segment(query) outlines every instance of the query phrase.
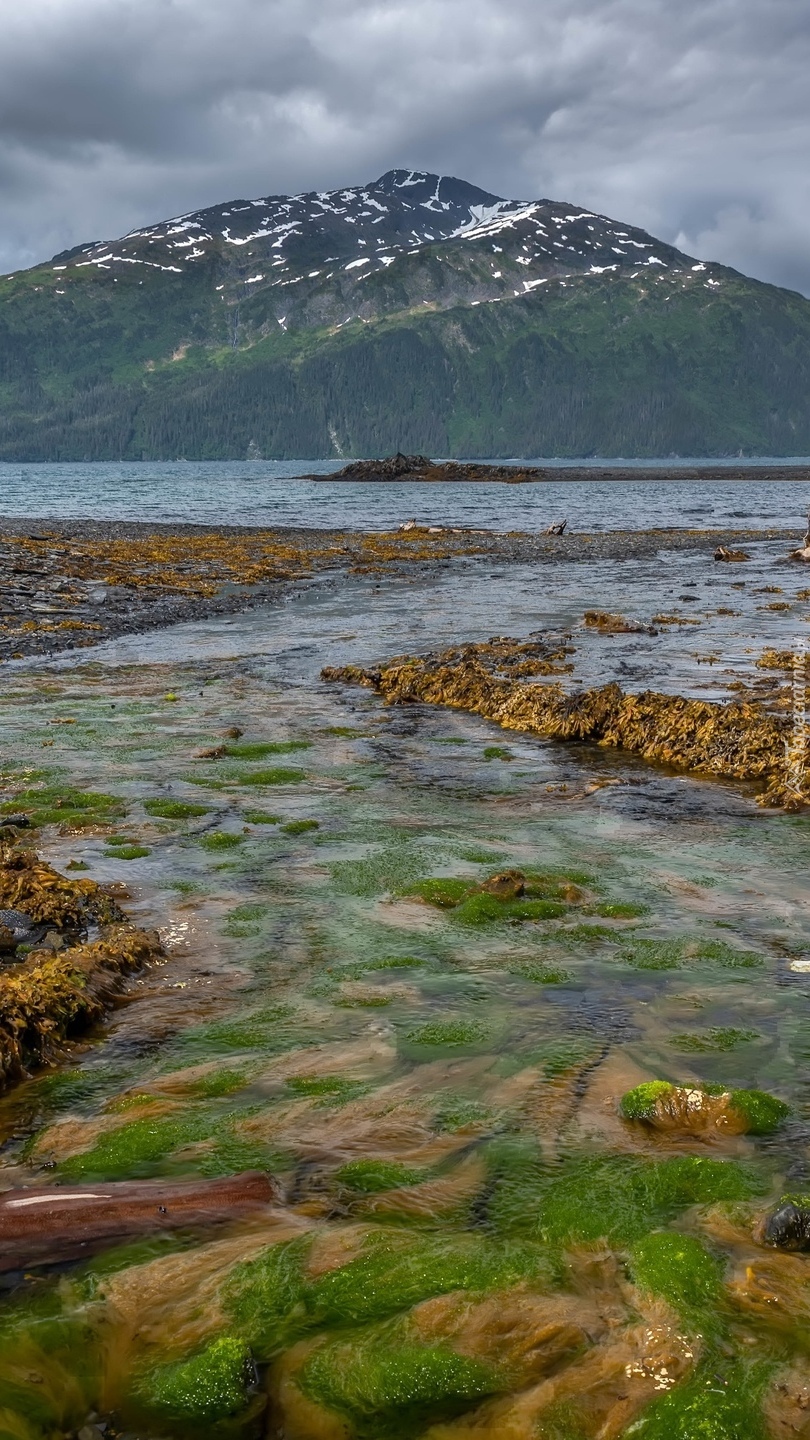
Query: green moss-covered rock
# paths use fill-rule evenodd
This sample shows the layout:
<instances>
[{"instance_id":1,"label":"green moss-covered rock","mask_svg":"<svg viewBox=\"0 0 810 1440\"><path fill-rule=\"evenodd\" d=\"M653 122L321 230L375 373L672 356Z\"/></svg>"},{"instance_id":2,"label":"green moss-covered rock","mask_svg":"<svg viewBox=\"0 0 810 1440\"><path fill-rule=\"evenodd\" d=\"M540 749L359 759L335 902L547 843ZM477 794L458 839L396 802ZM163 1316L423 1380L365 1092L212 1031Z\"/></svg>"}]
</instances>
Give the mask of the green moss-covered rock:
<instances>
[{"instance_id":1,"label":"green moss-covered rock","mask_svg":"<svg viewBox=\"0 0 810 1440\"><path fill-rule=\"evenodd\" d=\"M731 1103L733 1108L743 1116L747 1124L748 1133L756 1135L769 1134L776 1130L790 1112L790 1107L784 1102L766 1092L755 1090L736 1089L731 1091Z\"/></svg>"},{"instance_id":2,"label":"green moss-covered rock","mask_svg":"<svg viewBox=\"0 0 810 1440\"><path fill-rule=\"evenodd\" d=\"M409 1413L438 1407L441 1411L457 1402L469 1402L503 1388L495 1366L457 1354L448 1347L402 1343L394 1345L337 1341L318 1348L306 1363L298 1377L300 1386L308 1396L328 1408L346 1413L359 1420L395 1413L400 1421Z\"/></svg>"},{"instance_id":3,"label":"green moss-covered rock","mask_svg":"<svg viewBox=\"0 0 810 1440\"><path fill-rule=\"evenodd\" d=\"M626 1119L651 1121L655 1116L657 1103L662 1099L669 1097L676 1088L669 1082L657 1080L642 1083L625 1094L620 1101L620 1111Z\"/></svg>"},{"instance_id":4,"label":"green moss-covered rock","mask_svg":"<svg viewBox=\"0 0 810 1440\"><path fill-rule=\"evenodd\" d=\"M711 1085L684 1087L657 1080L643 1083L624 1095L620 1103L621 1114L627 1119L646 1122L665 1129L697 1133L707 1130L726 1130L732 1133L768 1134L776 1130L790 1112L790 1107L776 1097L755 1089L726 1090L723 1086Z\"/></svg>"},{"instance_id":5,"label":"green moss-covered rock","mask_svg":"<svg viewBox=\"0 0 810 1440\"><path fill-rule=\"evenodd\" d=\"M413 1046L458 1048L476 1046L488 1041L490 1033L485 1025L481 1022L460 1019L451 1021L432 1021L408 1031L405 1039Z\"/></svg>"},{"instance_id":6,"label":"green moss-covered rock","mask_svg":"<svg viewBox=\"0 0 810 1440\"><path fill-rule=\"evenodd\" d=\"M724 1377L704 1371L680 1385L652 1405L641 1419L632 1428L632 1435L640 1440L765 1440L766 1431L761 1415L758 1383L740 1371Z\"/></svg>"},{"instance_id":7,"label":"green moss-covered rock","mask_svg":"<svg viewBox=\"0 0 810 1440\"><path fill-rule=\"evenodd\" d=\"M262 759L270 755L286 754L311 748L312 742L304 740L289 740L273 742L246 742L229 744L225 747L227 756L247 760L255 760Z\"/></svg>"},{"instance_id":8,"label":"green moss-covered rock","mask_svg":"<svg viewBox=\"0 0 810 1440\"><path fill-rule=\"evenodd\" d=\"M692 1205L748 1199L765 1188L756 1171L736 1162L700 1156L680 1156L657 1162L634 1156L597 1155L572 1160L557 1169L546 1166L534 1146L505 1139L490 1146L491 1194L487 1215L499 1234L531 1236L552 1245L594 1242L605 1238L614 1244L632 1243L656 1227L667 1223Z\"/></svg>"},{"instance_id":9,"label":"green moss-covered rock","mask_svg":"<svg viewBox=\"0 0 810 1440\"><path fill-rule=\"evenodd\" d=\"M144 800L144 809L148 815L155 818L183 820L198 817L210 812L210 807L205 805L177 800L158 798Z\"/></svg>"},{"instance_id":10,"label":"green moss-covered rock","mask_svg":"<svg viewBox=\"0 0 810 1440\"><path fill-rule=\"evenodd\" d=\"M312 1236L306 1235L294 1240L272 1246L253 1259L237 1264L220 1290L222 1308L261 1361L270 1360L306 1330L311 1322L306 1304L307 1288L304 1269L312 1243Z\"/></svg>"},{"instance_id":11,"label":"green moss-covered rock","mask_svg":"<svg viewBox=\"0 0 810 1440\"><path fill-rule=\"evenodd\" d=\"M237 1414L247 1403L247 1388L250 1371L250 1352L243 1340L226 1336L216 1340L203 1351L190 1359L159 1367L149 1373L138 1385L138 1399L149 1409L162 1414L165 1423L174 1419L182 1422L204 1424L218 1421Z\"/></svg>"},{"instance_id":12,"label":"green moss-covered rock","mask_svg":"<svg viewBox=\"0 0 810 1440\"><path fill-rule=\"evenodd\" d=\"M697 1238L671 1231L659 1231L647 1235L635 1242L630 1253L630 1271L635 1282L640 1288L669 1301L680 1312L701 1311L716 1301L722 1286L722 1266Z\"/></svg>"},{"instance_id":13,"label":"green moss-covered rock","mask_svg":"<svg viewBox=\"0 0 810 1440\"><path fill-rule=\"evenodd\" d=\"M244 837L237 833L222 831L215 831L201 838L200 843L203 848L212 852L225 851L237 847L243 843Z\"/></svg>"}]
</instances>

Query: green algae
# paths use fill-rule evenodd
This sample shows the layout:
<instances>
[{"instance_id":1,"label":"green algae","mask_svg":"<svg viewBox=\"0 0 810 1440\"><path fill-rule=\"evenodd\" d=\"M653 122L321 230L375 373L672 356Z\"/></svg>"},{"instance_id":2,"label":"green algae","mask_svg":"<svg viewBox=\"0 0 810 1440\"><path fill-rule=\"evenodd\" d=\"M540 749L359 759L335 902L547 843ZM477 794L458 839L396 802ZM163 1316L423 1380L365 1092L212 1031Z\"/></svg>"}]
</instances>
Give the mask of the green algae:
<instances>
[{"instance_id":1,"label":"green algae","mask_svg":"<svg viewBox=\"0 0 810 1440\"><path fill-rule=\"evenodd\" d=\"M201 804L169 799L154 798L144 800L143 807L147 814L153 817L171 820L183 820L202 816L210 812L210 807Z\"/></svg>"},{"instance_id":2,"label":"green algae","mask_svg":"<svg viewBox=\"0 0 810 1440\"><path fill-rule=\"evenodd\" d=\"M486 892L469 894L453 911L453 919L462 924L474 926L486 925L500 921L529 921L559 918L567 912L566 904L548 899L523 898L504 901Z\"/></svg>"},{"instance_id":3,"label":"green algae","mask_svg":"<svg viewBox=\"0 0 810 1440\"><path fill-rule=\"evenodd\" d=\"M223 934L233 938L245 938L262 934L262 923L269 913L270 908L267 904L259 903L246 903L236 907L229 914L223 926Z\"/></svg>"},{"instance_id":4,"label":"green algae","mask_svg":"<svg viewBox=\"0 0 810 1440\"><path fill-rule=\"evenodd\" d=\"M156 1368L140 1381L137 1388L138 1399L149 1409L168 1420L197 1425L215 1422L234 1415L244 1408L248 1401L247 1388L251 1372L249 1350L243 1341L235 1337L224 1336L217 1339L199 1354L188 1359Z\"/></svg>"},{"instance_id":5,"label":"green algae","mask_svg":"<svg viewBox=\"0 0 810 1440\"><path fill-rule=\"evenodd\" d=\"M510 973L519 978L545 985L568 984L572 979L571 973L563 968L541 963L526 962L510 967Z\"/></svg>"},{"instance_id":6,"label":"green algae","mask_svg":"<svg viewBox=\"0 0 810 1440\"><path fill-rule=\"evenodd\" d=\"M225 831L215 831L202 837L199 842L203 849L213 852L224 851L235 848L243 843L245 836Z\"/></svg>"},{"instance_id":7,"label":"green algae","mask_svg":"<svg viewBox=\"0 0 810 1440\"><path fill-rule=\"evenodd\" d=\"M28 816L32 826L36 828L52 824L70 825L72 829L89 828L108 823L125 815L127 808L125 802L118 797L101 792L80 790L63 786L45 786L18 791L11 800L0 805L0 814L22 812Z\"/></svg>"},{"instance_id":8,"label":"green algae","mask_svg":"<svg viewBox=\"0 0 810 1440\"><path fill-rule=\"evenodd\" d=\"M292 835L297 835L309 832L320 828L320 822L314 819L298 819L285 823L281 827L284 833Z\"/></svg>"},{"instance_id":9,"label":"green algae","mask_svg":"<svg viewBox=\"0 0 810 1440\"><path fill-rule=\"evenodd\" d=\"M482 1022L459 1020L454 1021L438 1021L428 1022L409 1031L404 1038L413 1045L425 1047L445 1047L454 1048L480 1045L490 1039L490 1032Z\"/></svg>"},{"instance_id":10,"label":"green algae","mask_svg":"<svg viewBox=\"0 0 810 1440\"><path fill-rule=\"evenodd\" d=\"M268 1361L307 1330L309 1322L305 1301L309 1290L304 1277L304 1269L312 1244L312 1236L306 1235L268 1248L255 1258L238 1263L230 1273L220 1290L222 1308L260 1360Z\"/></svg>"},{"instance_id":11,"label":"green algae","mask_svg":"<svg viewBox=\"0 0 810 1440\"><path fill-rule=\"evenodd\" d=\"M225 747L226 756L246 760L259 760L271 755L279 755L288 754L311 748L313 742L300 739L276 742L248 742L229 744Z\"/></svg>"},{"instance_id":12,"label":"green algae","mask_svg":"<svg viewBox=\"0 0 810 1440\"><path fill-rule=\"evenodd\" d=\"M253 825L276 825L281 823L283 817L260 810L251 809L244 812L243 817L246 822Z\"/></svg>"},{"instance_id":13,"label":"green algae","mask_svg":"<svg viewBox=\"0 0 810 1440\"><path fill-rule=\"evenodd\" d=\"M134 860L147 857L152 853L150 847L137 844L119 843L118 845L107 852L108 858L126 861Z\"/></svg>"},{"instance_id":14,"label":"green algae","mask_svg":"<svg viewBox=\"0 0 810 1440\"><path fill-rule=\"evenodd\" d=\"M498 1233L533 1236L548 1244L590 1243L605 1239L614 1244L629 1244L657 1226L668 1223L690 1206L748 1199L768 1188L755 1169L733 1161L697 1156L680 1156L661 1161L607 1154L573 1159L553 1168L544 1164L534 1147L517 1141L494 1141L490 1147L489 1163L493 1189L488 1214Z\"/></svg>"},{"instance_id":15,"label":"green algae","mask_svg":"<svg viewBox=\"0 0 810 1440\"><path fill-rule=\"evenodd\" d=\"M320 1099L325 1103L343 1103L363 1093L366 1087L360 1082L351 1081L339 1076L316 1076L298 1075L289 1077L284 1082L286 1088L298 1095Z\"/></svg>"},{"instance_id":16,"label":"green algae","mask_svg":"<svg viewBox=\"0 0 810 1440\"><path fill-rule=\"evenodd\" d=\"M665 1396L655 1402L626 1434L640 1440L766 1440L766 1430L761 1412L761 1394L764 1378L755 1371L746 1372L739 1366L718 1374L716 1366L706 1366L692 1378L682 1382Z\"/></svg>"},{"instance_id":17,"label":"green algae","mask_svg":"<svg viewBox=\"0 0 810 1440\"><path fill-rule=\"evenodd\" d=\"M673 1047L685 1053L710 1053L731 1051L744 1044L753 1042L761 1038L759 1031L729 1027L712 1027L704 1031L682 1032L673 1036L670 1043Z\"/></svg>"},{"instance_id":18,"label":"green algae","mask_svg":"<svg viewBox=\"0 0 810 1440\"><path fill-rule=\"evenodd\" d=\"M484 1292L519 1283L522 1279L547 1282L551 1271L546 1253L539 1245L497 1241L462 1235L415 1235L390 1231L371 1233L360 1256L338 1269L327 1272L311 1283L307 1305L319 1323L366 1323L412 1307L423 1299L457 1290Z\"/></svg>"},{"instance_id":19,"label":"green algae","mask_svg":"<svg viewBox=\"0 0 810 1440\"><path fill-rule=\"evenodd\" d=\"M649 1234L636 1241L630 1250L630 1270L634 1281L641 1289L666 1300L683 1315L703 1314L717 1304L723 1286L723 1266L697 1238L672 1231L658 1231Z\"/></svg>"},{"instance_id":20,"label":"green algae","mask_svg":"<svg viewBox=\"0 0 810 1440\"><path fill-rule=\"evenodd\" d=\"M410 887L407 893L418 897L439 908L456 908L471 891L471 883L467 880L448 877L422 880Z\"/></svg>"},{"instance_id":21,"label":"green algae","mask_svg":"<svg viewBox=\"0 0 810 1440\"><path fill-rule=\"evenodd\" d=\"M338 1182L362 1193L377 1193L400 1187L416 1185L426 1178L426 1170L393 1161L366 1159L359 1159L345 1164L337 1171L335 1177Z\"/></svg>"},{"instance_id":22,"label":"green algae","mask_svg":"<svg viewBox=\"0 0 810 1440\"><path fill-rule=\"evenodd\" d=\"M299 768L289 767L273 767L266 769L236 773L233 777L237 784L244 786L276 786L301 783L306 777L305 772Z\"/></svg>"},{"instance_id":23,"label":"green algae","mask_svg":"<svg viewBox=\"0 0 810 1440\"><path fill-rule=\"evenodd\" d=\"M619 959L637 969L646 970L675 970L690 962L709 962L729 970L744 970L762 967L765 963L763 957L756 952L742 951L720 940L685 937L668 940L639 937L628 943L624 943L619 953Z\"/></svg>"},{"instance_id":24,"label":"green algae","mask_svg":"<svg viewBox=\"0 0 810 1440\"><path fill-rule=\"evenodd\" d=\"M639 918L650 914L650 907L644 904L632 902L605 902L595 907L594 913L604 918L628 919Z\"/></svg>"},{"instance_id":25,"label":"green algae","mask_svg":"<svg viewBox=\"0 0 810 1440\"><path fill-rule=\"evenodd\" d=\"M188 1094L202 1098L218 1098L230 1095L243 1089L250 1083L249 1078L243 1070L235 1070L225 1068L200 1077L189 1085Z\"/></svg>"},{"instance_id":26,"label":"green algae","mask_svg":"<svg viewBox=\"0 0 810 1440\"><path fill-rule=\"evenodd\" d=\"M99 1357L92 1330L84 1318L66 1313L60 1294L53 1290L43 1295L24 1300L0 1316L0 1435L3 1440L38 1440L76 1431L84 1421L98 1389Z\"/></svg>"},{"instance_id":27,"label":"green algae","mask_svg":"<svg viewBox=\"0 0 810 1440\"><path fill-rule=\"evenodd\" d=\"M488 1123L492 1118L492 1112L483 1102L462 1096L448 1096L437 1111L433 1123L436 1130L453 1133L471 1126L478 1126Z\"/></svg>"},{"instance_id":28,"label":"green algae","mask_svg":"<svg viewBox=\"0 0 810 1440\"><path fill-rule=\"evenodd\" d=\"M730 1092L732 1104L735 1110L742 1114L747 1123L747 1133L755 1135L764 1135L773 1133L790 1113L790 1106L776 1097L762 1091L753 1089L735 1089Z\"/></svg>"},{"instance_id":29,"label":"green algae","mask_svg":"<svg viewBox=\"0 0 810 1440\"><path fill-rule=\"evenodd\" d=\"M625 1119L647 1121L654 1118L658 1101L670 1095L675 1088L671 1082L656 1080L642 1083L624 1094L620 1102L620 1110Z\"/></svg>"},{"instance_id":30,"label":"green algae","mask_svg":"<svg viewBox=\"0 0 810 1440\"><path fill-rule=\"evenodd\" d=\"M512 761L514 757L513 753L505 747L493 745L484 748L483 753L483 758L487 761L495 760Z\"/></svg>"},{"instance_id":31,"label":"green algae","mask_svg":"<svg viewBox=\"0 0 810 1440\"><path fill-rule=\"evenodd\" d=\"M728 1094L731 1108L744 1118L747 1133L757 1135L771 1134L790 1113L790 1107L778 1098L756 1089L727 1089L721 1085L705 1085L688 1088L702 1091L708 1096L722 1096ZM620 1103L621 1114L631 1120L649 1121L655 1119L658 1101L677 1093L679 1087L661 1080L642 1083L624 1095Z\"/></svg>"},{"instance_id":32,"label":"green algae","mask_svg":"<svg viewBox=\"0 0 810 1440\"><path fill-rule=\"evenodd\" d=\"M387 1345L384 1338L376 1335L352 1341L334 1340L318 1347L305 1363L297 1379L304 1394L327 1408L350 1415L360 1440L393 1434L387 1426L381 1431L380 1420L396 1419L396 1434L410 1433L411 1427L428 1409L448 1417L474 1400L505 1388L494 1365L460 1355L445 1345L421 1345L393 1336Z\"/></svg>"}]
</instances>

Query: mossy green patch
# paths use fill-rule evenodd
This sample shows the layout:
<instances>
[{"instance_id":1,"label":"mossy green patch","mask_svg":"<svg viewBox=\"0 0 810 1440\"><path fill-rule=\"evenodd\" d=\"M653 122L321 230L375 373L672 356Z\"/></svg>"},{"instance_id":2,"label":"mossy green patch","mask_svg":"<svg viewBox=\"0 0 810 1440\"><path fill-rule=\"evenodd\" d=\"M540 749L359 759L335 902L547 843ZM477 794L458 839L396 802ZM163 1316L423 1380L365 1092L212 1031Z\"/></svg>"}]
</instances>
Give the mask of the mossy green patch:
<instances>
[{"instance_id":1,"label":"mossy green patch","mask_svg":"<svg viewBox=\"0 0 810 1440\"><path fill-rule=\"evenodd\" d=\"M710 1366L677 1386L668 1394L655 1402L631 1428L634 1439L643 1440L766 1440L766 1431L761 1412L761 1379L737 1367L731 1374L717 1374L717 1366Z\"/></svg>"},{"instance_id":2,"label":"mossy green patch","mask_svg":"<svg viewBox=\"0 0 810 1440\"><path fill-rule=\"evenodd\" d=\"M357 1435L363 1440L379 1437L379 1420L396 1416L398 1432L405 1434L424 1412L432 1411L446 1416L474 1400L504 1388L495 1366L457 1354L447 1346L417 1344L393 1337L387 1346L383 1338L374 1336L355 1341L335 1340L317 1348L299 1373L298 1381L305 1394L329 1409L348 1414L355 1423Z\"/></svg>"},{"instance_id":3,"label":"mossy green patch","mask_svg":"<svg viewBox=\"0 0 810 1440\"><path fill-rule=\"evenodd\" d=\"M108 858L129 861L147 857L151 854L151 848L146 846L124 842L118 844L106 852Z\"/></svg>"},{"instance_id":4,"label":"mossy green patch","mask_svg":"<svg viewBox=\"0 0 810 1440\"><path fill-rule=\"evenodd\" d=\"M456 1097L448 1096L437 1111L434 1120L434 1125L437 1130L453 1133L471 1126L480 1126L490 1121L492 1117L492 1111L480 1101L461 1096Z\"/></svg>"},{"instance_id":5,"label":"mossy green patch","mask_svg":"<svg viewBox=\"0 0 810 1440\"><path fill-rule=\"evenodd\" d=\"M590 1243L604 1238L615 1244L632 1242L656 1226L666 1224L691 1205L748 1199L767 1188L754 1168L701 1156L680 1156L657 1162L633 1156L596 1155L569 1161L555 1168L544 1165L534 1148L518 1141L497 1141L489 1148L493 1189L489 1209L490 1219L500 1233L530 1235L551 1244Z\"/></svg>"},{"instance_id":6,"label":"mossy green patch","mask_svg":"<svg viewBox=\"0 0 810 1440\"><path fill-rule=\"evenodd\" d=\"M244 840L244 836L236 833L224 831L216 831L202 837L199 842L204 849L214 852L230 850L242 844Z\"/></svg>"},{"instance_id":7,"label":"mossy green patch","mask_svg":"<svg viewBox=\"0 0 810 1440\"><path fill-rule=\"evenodd\" d=\"M548 985L565 984L570 983L572 979L570 972L561 967L546 964L527 962L511 967L510 973L518 977L540 984Z\"/></svg>"},{"instance_id":8,"label":"mossy green patch","mask_svg":"<svg viewBox=\"0 0 810 1440\"><path fill-rule=\"evenodd\" d=\"M236 1337L224 1336L216 1340L199 1354L189 1359L156 1368L143 1378L138 1386L138 1397L147 1409L157 1412L168 1421L176 1420L197 1425L215 1422L237 1414L247 1403L247 1388L250 1371L250 1353L244 1342Z\"/></svg>"},{"instance_id":9,"label":"mossy green patch","mask_svg":"<svg viewBox=\"0 0 810 1440\"><path fill-rule=\"evenodd\" d=\"M204 1138L214 1127L210 1119L200 1115L191 1114L178 1117L142 1118L100 1137L91 1149L62 1161L58 1167L60 1175L67 1179L97 1179L110 1180L141 1177L154 1174L159 1162L183 1145Z\"/></svg>"},{"instance_id":10,"label":"mossy green patch","mask_svg":"<svg viewBox=\"0 0 810 1440\"><path fill-rule=\"evenodd\" d=\"M0 804L0 814L20 812L27 814L33 826L38 827L50 824L66 824L75 829L88 828L120 818L126 814L126 805L120 798L102 792L82 791L68 787L44 786L17 791L12 800Z\"/></svg>"},{"instance_id":11,"label":"mossy green patch","mask_svg":"<svg viewBox=\"0 0 810 1440\"><path fill-rule=\"evenodd\" d=\"M234 908L229 914L223 927L223 933L230 937L237 938L244 938L261 934L263 921L269 913L269 906L262 903L246 903Z\"/></svg>"},{"instance_id":12,"label":"mossy green patch","mask_svg":"<svg viewBox=\"0 0 810 1440\"><path fill-rule=\"evenodd\" d=\"M244 812L243 818L246 822L253 825L276 825L281 823L283 817L260 810L252 809Z\"/></svg>"},{"instance_id":13,"label":"mossy green patch","mask_svg":"<svg viewBox=\"0 0 810 1440\"><path fill-rule=\"evenodd\" d=\"M644 1082L625 1093L620 1102L620 1110L625 1119L648 1121L654 1118L658 1102L672 1094L675 1088L670 1082L657 1080Z\"/></svg>"},{"instance_id":14,"label":"mossy green patch","mask_svg":"<svg viewBox=\"0 0 810 1440\"><path fill-rule=\"evenodd\" d=\"M513 753L505 747L494 745L484 747L483 758L487 761L495 760L512 761L514 758Z\"/></svg>"},{"instance_id":15,"label":"mossy green patch","mask_svg":"<svg viewBox=\"0 0 810 1440\"><path fill-rule=\"evenodd\" d=\"M367 1159L359 1159L347 1163L338 1170L335 1177L338 1182L352 1189L365 1193L377 1193L400 1187L416 1185L425 1179L426 1171L394 1161Z\"/></svg>"},{"instance_id":16,"label":"mossy green patch","mask_svg":"<svg viewBox=\"0 0 810 1440\"><path fill-rule=\"evenodd\" d=\"M744 1044L750 1043L761 1038L758 1031L731 1027L712 1027L703 1031L684 1032L674 1035L670 1042L674 1048L685 1053L710 1053L731 1051Z\"/></svg>"},{"instance_id":17,"label":"mossy green patch","mask_svg":"<svg viewBox=\"0 0 810 1440\"><path fill-rule=\"evenodd\" d=\"M446 1047L453 1048L479 1045L490 1039L490 1032L484 1023L460 1019L456 1020L428 1022L407 1032L405 1037L412 1045L428 1047Z\"/></svg>"},{"instance_id":18,"label":"mossy green patch","mask_svg":"<svg viewBox=\"0 0 810 1440\"><path fill-rule=\"evenodd\" d=\"M754 1089L733 1089L731 1093L731 1102L735 1110L744 1117L747 1125L747 1134L762 1135L773 1133L790 1113L790 1107L784 1102L766 1092Z\"/></svg>"},{"instance_id":19,"label":"mossy green patch","mask_svg":"<svg viewBox=\"0 0 810 1440\"><path fill-rule=\"evenodd\" d=\"M297 835L309 832L320 828L320 822L314 819L298 819L286 823L280 828L286 833L292 835Z\"/></svg>"},{"instance_id":20,"label":"mossy green patch","mask_svg":"<svg viewBox=\"0 0 810 1440\"><path fill-rule=\"evenodd\" d=\"M301 783L306 777L304 771L298 768L290 767L273 767L259 770L240 772L233 777L238 784L245 786L276 786Z\"/></svg>"},{"instance_id":21,"label":"mossy green patch","mask_svg":"<svg viewBox=\"0 0 810 1440\"><path fill-rule=\"evenodd\" d=\"M226 745L226 754L230 757L246 760L259 760L271 755L282 755L312 748L312 742L304 740L290 740L277 742L245 742Z\"/></svg>"},{"instance_id":22,"label":"mossy green patch","mask_svg":"<svg viewBox=\"0 0 810 1440\"><path fill-rule=\"evenodd\" d=\"M479 1292L511 1285L526 1279L547 1282L550 1272L548 1258L538 1245L491 1241L478 1236L446 1235L417 1235L390 1231L372 1233L360 1255L346 1265L322 1275L311 1284L307 1306L320 1323L363 1323L405 1310L424 1299L458 1289Z\"/></svg>"},{"instance_id":23,"label":"mossy green patch","mask_svg":"<svg viewBox=\"0 0 810 1440\"><path fill-rule=\"evenodd\" d=\"M312 1244L312 1236L304 1235L294 1240L271 1246L254 1258L236 1265L220 1289L222 1307L259 1358L264 1361L271 1359L309 1327L310 1321L305 1302L309 1290L304 1277L304 1266Z\"/></svg>"},{"instance_id":24,"label":"mossy green patch","mask_svg":"<svg viewBox=\"0 0 810 1440\"><path fill-rule=\"evenodd\" d=\"M630 942L624 942L618 956L621 960L637 969L646 970L675 970L688 963L701 962L715 964L729 970L760 968L764 963L763 957L754 952L740 950L721 940L685 937L668 940L639 937Z\"/></svg>"},{"instance_id":25,"label":"mossy green patch","mask_svg":"<svg viewBox=\"0 0 810 1440\"><path fill-rule=\"evenodd\" d=\"M319 1098L329 1103L341 1103L351 1099L362 1093L365 1087L361 1082L351 1081L339 1076L316 1076L298 1075L289 1077L284 1082L286 1087L294 1093L303 1096Z\"/></svg>"},{"instance_id":26,"label":"mossy green patch","mask_svg":"<svg viewBox=\"0 0 810 1440\"><path fill-rule=\"evenodd\" d=\"M203 1098L217 1098L233 1094L245 1088L250 1082L244 1070L236 1070L224 1068L210 1073L200 1077L191 1083L188 1090L189 1094Z\"/></svg>"},{"instance_id":27,"label":"mossy green patch","mask_svg":"<svg viewBox=\"0 0 810 1440\"><path fill-rule=\"evenodd\" d=\"M194 803L177 800L158 798L153 798L143 801L144 810L152 817L173 820L183 820L197 817L210 813L210 807Z\"/></svg>"},{"instance_id":28,"label":"mossy green patch","mask_svg":"<svg viewBox=\"0 0 810 1440\"><path fill-rule=\"evenodd\" d=\"M652 1232L635 1242L630 1251L630 1271L635 1282L640 1288L666 1300L685 1316L706 1311L715 1305L722 1289L723 1266L697 1238L672 1231Z\"/></svg>"}]
</instances>

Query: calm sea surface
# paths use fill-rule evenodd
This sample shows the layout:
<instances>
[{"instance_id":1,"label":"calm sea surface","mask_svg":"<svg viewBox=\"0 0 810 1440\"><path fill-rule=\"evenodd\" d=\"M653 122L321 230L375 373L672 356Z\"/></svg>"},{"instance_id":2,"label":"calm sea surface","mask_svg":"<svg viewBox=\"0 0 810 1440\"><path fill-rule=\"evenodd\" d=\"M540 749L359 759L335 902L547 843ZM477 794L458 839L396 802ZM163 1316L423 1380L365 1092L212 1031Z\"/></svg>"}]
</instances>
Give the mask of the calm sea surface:
<instances>
[{"instance_id":1,"label":"calm sea surface","mask_svg":"<svg viewBox=\"0 0 810 1440\"><path fill-rule=\"evenodd\" d=\"M481 526L502 530L543 528L551 521L567 517L572 529L601 530L675 526L688 528L802 526L810 504L810 484L768 480L768 464L807 466L808 461L745 461L746 466L762 467L762 480L715 482L672 479L611 482L566 481L565 470L589 462L535 461L559 469L560 480L528 485L486 484L451 486L300 481L295 477L303 471L331 475L343 461L121 463L0 465L0 516L64 519L89 518L112 520L268 526L283 525L385 530L413 518L429 523ZM702 463L720 465L723 461L658 461L667 474ZM620 461L621 468L650 468L655 462ZM604 471L605 461L592 464ZM724 462L738 468L739 460Z\"/></svg>"}]
</instances>

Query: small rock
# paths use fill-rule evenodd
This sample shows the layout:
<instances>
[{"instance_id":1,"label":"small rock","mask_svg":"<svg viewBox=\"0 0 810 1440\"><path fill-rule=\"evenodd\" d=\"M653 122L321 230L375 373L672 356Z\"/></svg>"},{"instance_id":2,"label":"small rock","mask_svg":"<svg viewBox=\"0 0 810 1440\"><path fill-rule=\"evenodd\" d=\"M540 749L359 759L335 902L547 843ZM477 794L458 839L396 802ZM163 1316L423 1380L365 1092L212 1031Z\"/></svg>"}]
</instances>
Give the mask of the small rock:
<instances>
[{"instance_id":1,"label":"small rock","mask_svg":"<svg viewBox=\"0 0 810 1440\"><path fill-rule=\"evenodd\" d=\"M519 870L508 870L490 877L481 884L480 889L486 893L491 894L500 899L510 899L519 898L525 894L525 876Z\"/></svg>"},{"instance_id":2,"label":"small rock","mask_svg":"<svg viewBox=\"0 0 810 1440\"><path fill-rule=\"evenodd\" d=\"M719 546L714 553L714 560L728 563L749 561L751 558L749 554L741 550L735 550L725 546Z\"/></svg>"},{"instance_id":3,"label":"small rock","mask_svg":"<svg viewBox=\"0 0 810 1440\"><path fill-rule=\"evenodd\" d=\"M791 1201L785 1201L770 1215L764 1221L761 1227L759 1238L761 1243L778 1248L795 1251L810 1251L810 1206L800 1206Z\"/></svg>"},{"instance_id":4,"label":"small rock","mask_svg":"<svg viewBox=\"0 0 810 1440\"><path fill-rule=\"evenodd\" d=\"M234 725L226 729L223 733L224 738L237 740L243 735L244 731L238 726Z\"/></svg>"}]
</instances>

